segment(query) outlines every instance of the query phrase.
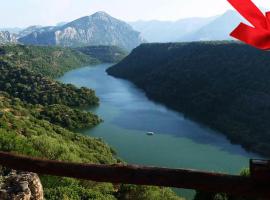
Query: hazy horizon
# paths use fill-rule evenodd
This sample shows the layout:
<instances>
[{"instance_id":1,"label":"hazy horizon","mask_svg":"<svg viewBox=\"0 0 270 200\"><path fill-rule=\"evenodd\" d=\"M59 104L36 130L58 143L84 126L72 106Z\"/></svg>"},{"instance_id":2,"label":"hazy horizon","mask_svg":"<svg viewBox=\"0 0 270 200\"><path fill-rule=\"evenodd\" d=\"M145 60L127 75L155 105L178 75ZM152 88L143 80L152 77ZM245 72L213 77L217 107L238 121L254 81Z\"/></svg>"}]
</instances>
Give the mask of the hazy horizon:
<instances>
[{"instance_id":1,"label":"hazy horizon","mask_svg":"<svg viewBox=\"0 0 270 200\"><path fill-rule=\"evenodd\" d=\"M83 16L88 16L98 11L104 11L116 18L126 21L151 20L174 21L185 18L196 17L208 17L221 14L232 8L226 0L216 1L218 0L207 0L203 1L193 0L170 0L169 4L167 0L138 0L134 1L120 0L53 0L42 1L42 0L12 0L3 2L2 1L0 17L1 28L21 27L21 28L33 25L40 25L45 26L54 25L60 22L68 22ZM267 7L267 3L260 0L256 0L254 1L258 6Z\"/></svg>"}]
</instances>

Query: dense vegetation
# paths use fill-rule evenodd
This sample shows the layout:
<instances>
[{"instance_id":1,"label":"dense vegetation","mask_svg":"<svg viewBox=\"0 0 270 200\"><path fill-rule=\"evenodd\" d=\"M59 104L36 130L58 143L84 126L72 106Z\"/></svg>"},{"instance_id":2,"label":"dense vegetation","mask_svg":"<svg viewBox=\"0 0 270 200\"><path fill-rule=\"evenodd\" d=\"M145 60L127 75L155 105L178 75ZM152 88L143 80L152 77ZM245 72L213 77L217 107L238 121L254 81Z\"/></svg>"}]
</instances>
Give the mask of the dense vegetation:
<instances>
[{"instance_id":1,"label":"dense vegetation","mask_svg":"<svg viewBox=\"0 0 270 200\"><path fill-rule=\"evenodd\" d=\"M83 47L77 48L77 50L85 54L98 59L100 61L106 63L116 63L122 60L127 54L127 52L119 47L115 46L86 46L88 47Z\"/></svg>"},{"instance_id":2,"label":"dense vegetation","mask_svg":"<svg viewBox=\"0 0 270 200\"><path fill-rule=\"evenodd\" d=\"M94 64L99 62L98 60L92 57L86 55L78 51L67 48L53 47L28 46L18 45L6 45L4 46L0 46L0 60L4 61L8 63L12 66L23 67L27 67L29 70L54 78L61 76L63 73L75 68L80 67L85 65Z\"/></svg>"},{"instance_id":3,"label":"dense vegetation","mask_svg":"<svg viewBox=\"0 0 270 200\"><path fill-rule=\"evenodd\" d=\"M37 74L28 70L27 68L21 67L14 67L0 61L0 90L5 91L12 95L12 96L17 97L29 103L36 104L48 105L57 104L61 104L74 107L94 105L98 105L98 99L95 95L95 93L93 90L86 88L77 88L70 84L66 85L50 79L45 77L41 74Z\"/></svg>"},{"instance_id":4,"label":"dense vegetation","mask_svg":"<svg viewBox=\"0 0 270 200\"><path fill-rule=\"evenodd\" d=\"M40 112L40 106L36 106L24 103L17 98L11 98L7 93L0 93L0 97L1 101L0 106L0 149L3 151L9 151L16 152L28 155L52 159L90 163L111 164L119 162L115 155L113 150L101 140L88 137L73 133L59 126L54 125L45 120L40 120L34 117L35 114ZM114 186L111 184L100 184L92 182L88 182L65 178L48 177L42 177L42 182L45 189L46 199L52 200L65 199L119 199L127 199L131 195L144 195L144 199L156 199L150 197L152 196L158 199L163 199L167 197L173 199L180 199L167 189L160 189L153 187L142 187ZM138 194L139 191L145 191L146 193Z\"/></svg>"},{"instance_id":5,"label":"dense vegetation","mask_svg":"<svg viewBox=\"0 0 270 200\"><path fill-rule=\"evenodd\" d=\"M144 90L149 97L164 103L168 106L184 113L188 116L222 132L228 136L233 142L242 144L245 148L269 157L270 155L270 122L270 52L264 52L239 43L229 42L216 42L206 43L200 42L198 43L179 43L157 44L144 44L137 48L125 59L118 64L108 70L108 73L115 76L128 79Z\"/></svg>"},{"instance_id":6,"label":"dense vegetation","mask_svg":"<svg viewBox=\"0 0 270 200\"><path fill-rule=\"evenodd\" d=\"M34 117L31 113L35 112L37 106L26 104L15 98L11 98L8 94L2 93L0 95L1 100L0 107L1 116L0 123L0 149L3 151L10 151L33 156L53 159L70 161L96 163L116 163L118 160L114 157L113 150L100 140L87 137L73 133L59 126L54 125L44 120L40 120ZM43 181L47 198L50 199L51 192L59 190L62 187L66 186L65 190L69 188L73 185L69 185L68 179L57 179L59 182L58 187L51 187L54 178L46 177ZM110 195L97 190L95 191L101 196L105 196ZM109 183L108 185L104 185L104 191L108 188L112 188ZM81 187L81 189L88 189L85 187ZM74 185L78 181L73 181ZM77 195L75 191L73 195Z\"/></svg>"},{"instance_id":7,"label":"dense vegetation","mask_svg":"<svg viewBox=\"0 0 270 200\"><path fill-rule=\"evenodd\" d=\"M100 139L95 139L71 132L61 127L44 120L37 119L32 113L39 112L40 107L24 103L17 98L12 98L6 93L0 92L0 144L0 150L9 152L10 151L33 156L58 160L90 163L111 164L120 162L115 155L114 151ZM129 199L130 195L136 196L140 195L145 197L139 199L163 199L168 197L168 199L180 199L167 189L161 189L153 187L115 186L111 184L101 184L88 181L83 181L65 178L60 178L44 176L42 182L45 189L46 199L50 200L69 199L118 199Z\"/></svg>"},{"instance_id":8,"label":"dense vegetation","mask_svg":"<svg viewBox=\"0 0 270 200\"><path fill-rule=\"evenodd\" d=\"M42 119L44 119L54 124L59 125L68 129L73 130L77 129L90 128L95 126L101 122L101 119L96 115L89 112L83 111L76 109L72 109L66 106L57 104L53 104L55 105L50 105L39 109L40 111L38 117Z\"/></svg>"},{"instance_id":9,"label":"dense vegetation","mask_svg":"<svg viewBox=\"0 0 270 200\"><path fill-rule=\"evenodd\" d=\"M50 69L50 61L48 64L46 59L42 63L37 62L37 66L33 64L31 54L21 57L16 56L12 57L12 61L6 60L6 49L12 48L12 46L0 48L0 140L0 151L15 152L22 154L49 159L86 163L113 164L121 162L119 158L115 155L115 151L100 139L84 136L71 131L78 128L92 127L99 123L100 119L96 115L78 110L74 107L98 105L98 99L95 95L94 91L86 88L76 88L75 86L62 84L47 77L48 72L56 73L59 69L59 74L70 68L63 64L60 69L56 68ZM122 185L115 185L108 183L99 183L72 179L47 176L42 176L41 179L45 192L45 198L48 200L86 200L90 199L109 200L114 200L118 199L125 200L131 199L150 200L161 200L165 199L176 200L180 199L171 190L166 188ZM10 49L10 54L15 54L19 48L31 49L32 53L36 47L24 47L13 46L14 52ZM50 51L51 47L38 47L36 48L44 49L43 53ZM15 63L29 63L24 65L19 65ZM1 171L0 173L0 186L1 184Z\"/></svg>"}]
</instances>

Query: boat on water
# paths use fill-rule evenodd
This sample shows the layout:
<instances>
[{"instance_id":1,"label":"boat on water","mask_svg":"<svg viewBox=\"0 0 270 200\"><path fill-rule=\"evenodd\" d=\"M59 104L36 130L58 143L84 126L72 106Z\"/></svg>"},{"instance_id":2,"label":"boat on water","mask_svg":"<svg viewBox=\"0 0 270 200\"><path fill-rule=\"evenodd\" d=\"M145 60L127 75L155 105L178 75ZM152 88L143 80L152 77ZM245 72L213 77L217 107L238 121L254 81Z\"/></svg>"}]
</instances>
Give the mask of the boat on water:
<instances>
[{"instance_id":1,"label":"boat on water","mask_svg":"<svg viewBox=\"0 0 270 200\"><path fill-rule=\"evenodd\" d=\"M146 134L149 136L152 136L156 133L152 132L147 132Z\"/></svg>"}]
</instances>

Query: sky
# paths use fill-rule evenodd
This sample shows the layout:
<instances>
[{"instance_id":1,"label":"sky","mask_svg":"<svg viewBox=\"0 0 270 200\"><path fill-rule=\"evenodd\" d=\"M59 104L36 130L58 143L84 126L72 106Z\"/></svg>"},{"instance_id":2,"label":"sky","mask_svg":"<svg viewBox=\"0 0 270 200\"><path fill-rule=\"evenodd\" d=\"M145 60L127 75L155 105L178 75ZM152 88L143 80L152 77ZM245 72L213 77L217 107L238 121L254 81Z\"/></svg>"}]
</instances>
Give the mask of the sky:
<instances>
[{"instance_id":1,"label":"sky","mask_svg":"<svg viewBox=\"0 0 270 200\"><path fill-rule=\"evenodd\" d=\"M98 11L104 11L116 18L126 21L149 20L175 20L190 17L206 17L221 14L227 10L232 8L226 0L0 0L0 28L15 27L26 27L32 25L41 25L45 26L50 25L54 25L59 22L68 22L81 17L90 15ZM258 6L270 9L270 0L254 0L253 2Z\"/></svg>"}]
</instances>

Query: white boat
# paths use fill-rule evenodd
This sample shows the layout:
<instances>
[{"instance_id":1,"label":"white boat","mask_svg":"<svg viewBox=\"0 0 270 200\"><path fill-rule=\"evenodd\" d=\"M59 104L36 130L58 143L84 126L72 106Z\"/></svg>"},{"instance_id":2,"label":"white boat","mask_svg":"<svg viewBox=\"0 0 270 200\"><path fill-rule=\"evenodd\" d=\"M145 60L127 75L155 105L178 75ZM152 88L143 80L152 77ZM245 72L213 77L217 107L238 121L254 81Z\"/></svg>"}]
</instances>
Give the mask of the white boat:
<instances>
[{"instance_id":1,"label":"white boat","mask_svg":"<svg viewBox=\"0 0 270 200\"><path fill-rule=\"evenodd\" d=\"M152 136L156 133L153 132L147 132L147 135Z\"/></svg>"}]
</instances>

